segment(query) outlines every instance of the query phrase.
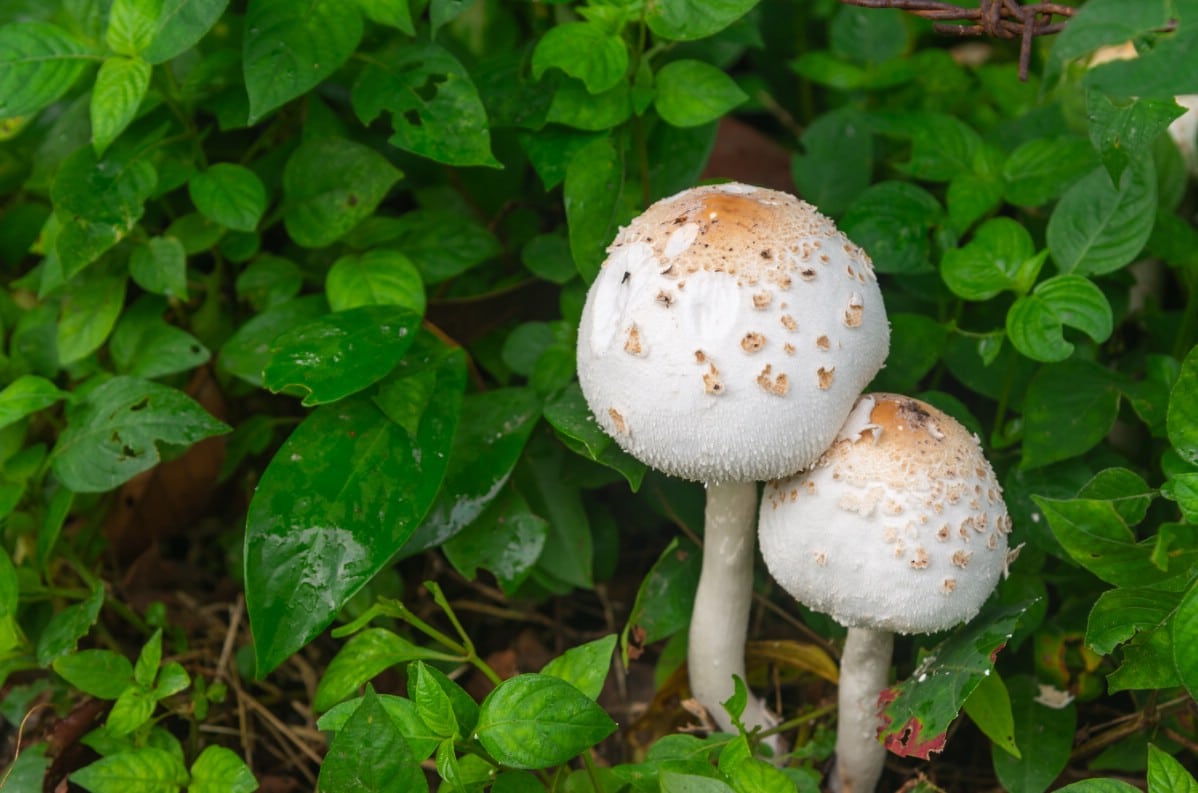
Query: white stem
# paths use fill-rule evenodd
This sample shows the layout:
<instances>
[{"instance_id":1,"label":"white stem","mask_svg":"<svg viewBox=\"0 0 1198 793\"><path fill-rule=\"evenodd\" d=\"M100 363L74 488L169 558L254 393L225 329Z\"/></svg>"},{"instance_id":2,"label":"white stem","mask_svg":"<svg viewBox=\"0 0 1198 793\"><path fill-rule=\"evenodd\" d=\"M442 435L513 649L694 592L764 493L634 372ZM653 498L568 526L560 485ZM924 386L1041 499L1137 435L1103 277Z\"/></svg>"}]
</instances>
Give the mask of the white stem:
<instances>
[{"instance_id":1,"label":"white stem","mask_svg":"<svg viewBox=\"0 0 1198 793\"><path fill-rule=\"evenodd\" d=\"M733 675L746 679L744 655L752 591L757 505L756 484L750 483L707 484L704 547L701 572L690 625L688 666L691 691L700 704L705 707L721 730L736 732L730 718L721 704L734 693ZM749 730L756 726L769 728L777 724L777 718L751 693L741 720ZM770 740L770 745L778 752L782 746L778 740Z\"/></svg>"},{"instance_id":2,"label":"white stem","mask_svg":"<svg viewBox=\"0 0 1198 793\"><path fill-rule=\"evenodd\" d=\"M873 793L882 772L886 750L876 736L879 727L878 698L887 685L894 638L891 632L849 627L840 665L836 761L831 786L833 793Z\"/></svg>"}]
</instances>

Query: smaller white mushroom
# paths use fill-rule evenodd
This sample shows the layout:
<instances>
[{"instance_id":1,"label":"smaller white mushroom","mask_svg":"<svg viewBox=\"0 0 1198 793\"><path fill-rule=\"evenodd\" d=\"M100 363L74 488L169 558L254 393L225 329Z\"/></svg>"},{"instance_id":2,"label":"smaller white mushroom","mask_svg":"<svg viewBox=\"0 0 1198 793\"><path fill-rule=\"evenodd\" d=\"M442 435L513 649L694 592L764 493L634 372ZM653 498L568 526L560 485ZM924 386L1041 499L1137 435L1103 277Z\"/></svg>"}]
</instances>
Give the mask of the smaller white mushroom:
<instances>
[{"instance_id":1,"label":"smaller white mushroom","mask_svg":"<svg viewBox=\"0 0 1198 793\"><path fill-rule=\"evenodd\" d=\"M878 739L878 696L886 686L894 633L932 633L973 618L1006 570L1009 519L998 482L975 437L951 417L922 401L890 394L871 394L860 397L836 440L810 470L767 485L760 508L759 535L762 554L774 579L802 604L830 615L849 629L841 664L836 768L832 790L865 793L876 788L886 751Z\"/></svg>"}]
</instances>

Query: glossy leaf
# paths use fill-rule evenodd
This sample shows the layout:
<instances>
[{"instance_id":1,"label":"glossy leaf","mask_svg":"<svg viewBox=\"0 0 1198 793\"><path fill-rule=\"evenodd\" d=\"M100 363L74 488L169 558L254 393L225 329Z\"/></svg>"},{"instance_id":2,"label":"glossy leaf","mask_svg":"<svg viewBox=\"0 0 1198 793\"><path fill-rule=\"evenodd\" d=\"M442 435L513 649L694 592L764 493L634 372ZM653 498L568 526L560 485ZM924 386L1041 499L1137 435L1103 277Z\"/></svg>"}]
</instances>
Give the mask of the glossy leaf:
<instances>
[{"instance_id":1,"label":"glossy leaf","mask_svg":"<svg viewBox=\"0 0 1198 793\"><path fill-rule=\"evenodd\" d=\"M475 735L492 757L506 766L523 769L545 768L563 763L607 737L617 726L598 705L572 685L555 677L541 674L524 674L502 682L482 703Z\"/></svg>"},{"instance_id":2,"label":"glossy leaf","mask_svg":"<svg viewBox=\"0 0 1198 793\"><path fill-rule=\"evenodd\" d=\"M1109 778L1092 778L1073 783L1057 789L1056 793L1135 793L1141 789L1120 780Z\"/></svg>"},{"instance_id":3,"label":"glossy leaf","mask_svg":"<svg viewBox=\"0 0 1198 793\"><path fill-rule=\"evenodd\" d=\"M944 641L932 649L908 679L885 691L880 699L884 704L882 718L885 725L878 734L890 751L900 756L912 756L928 759L931 753L943 751L946 739L946 732L965 702L985 676L993 673L995 656L1011 636L1018 621L1031 603L1026 602L1012 605L988 606L971 622L958 628Z\"/></svg>"},{"instance_id":4,"label":"glossy leaf","mask_svg":"<svg viewBox=\"0 0 1198 793\"><path fill-rule=\"evenodd\" d=\"M35 654L38 664L42 666L48 666L56 659L74 651L79 640L88 633L95 624L104 601L104 590L97 586L92 591L87 599L69 606L54 614L38 638Z\"/></svg>"},{"instance_id":5,"label":"glossy leaf","mask_svg":"<svg viewBox=\"0 0 1198 793\"><path fill-rule=\"evenodd\" d=\"M470 735L477 725L480 707L470 695L459 685L438 669L418 660L408 665L408 690L412 691L425 684L434 685L440 688L448 701L453 714L441 714L447 724L450 720L459 727L462 735ZM430 702L442 703L441 697L429 691ZM418 710L421 703L417 703Z\"/></svg>"},{"instance_id":6,"label":"glossy leaf","mask_svg":"<svg viewBox=\"0 0 1198 793\"><path fill-rule=\"evenodd\" d=\"M1030 677L1020 676L1007 681L1012 701L1016 742L1020 749L1020 757L1015 757L992 745L991 754L995 772L1004 789L1016 793L1044 793L1068 763L1077 717L1075 705L1071 703L1059 709L1049 707L1037 701L1038 693L1037 682Z\"/></svg>"},{"instance_id":7,"label":"glossy leaf","mask_svg":"<svg viewBox=\"0 0 1198 793\"><path fill-rule=\"evenodd\" d=\"M349 719L335 735L321 768L316 789L322 793L417 793L429 790L426 778L407 741L389 717L373 690L369 690Z\"/></svg>"},{"instance_id":8,"label":"glossy leaf","mask_svg":"<svg viewBox=\"0 0 1198 793\"><path fill-rule=\"evenodd\" d=\"M92 696L102 699L115 700L125 689L133 684L133 666L124 656L109 650L89 649L62 656L53 661L53 670L71 685Z\"/></svg>"},{"instance_id":9,"label":"glossy leaf","mask_svg":"<svg viewBox=\"0 0 1198 793\"><path fill-rule=\"evenodd\" d=\"M324 296L310 295L288 301L268 309L244 323L226 342L221 350L219 362L223 369L253 385L261 387L263 383L263 372L271 357L271 344L281 335L325 315L329 309Z\"/></svg>"},{"instance_id":10,"label":"glossy leaf","mask_svg":"<svg viewBox=\"0 0 1198 793\"><path fill-rule=\"evenodd\" d=\"M658 113L667 123L680 127L696 126L715 121L746 100L748 96L725 72L705 62L691 59L680 59L668 63L659 70L655 77L656 96L653 102Z\"/></svg>"},{"instance_id":11,"label":"glossy leaf","mask_svg":"<svg viewBox=\"0 0 1198 793\"><path fill-rule=\"evenodd\" d=\"M91 117L93 132L93 145L99 157L108 147L132 121L148 89L151 73L151 65L139 58L116 55L108 58L101 64L92 93L91 106Z\"/></svg>"},{"instance_id":12,"label":"glossy leaf","mask_svg":"<svg viewBox=\"0 0 1198 793\"><path fill-rule=\"evenodd\" d=\"M376 249L357 255L344 256L335 261L327 274L325 287L330 306L335 312L368 305L385 305L401 307L423 316L426 303L423 284L419 271L405 255L397 251Z\"/></svg>"},{"instance_id":13,"label":"glossy leaf","mask_svg":"<svg viewBox=\"0 0 1198 793\"><path fill-rule=\"evenodd\" d=\"M441 545L442 551L456 570L468 579L475 579L479 568L485 569L494 575L502 590L510 595L516 592L532 572L545 547L549 525L546 520L532 513L523 497L508 488L470 523ZM420 540L429 536L424 533L429 524L422 525Z\"/></svg>"},{"instance_id":14,"label":"glossy leaf","mask_svg":"<svg viewBox=\"0 0 1198 793\"><path fill-rule=\"evenodd\" d=\"M1020 752L1015 743L1014 723L1010 698L1007 688L1001 677L996 672L984 677L977 687L964 702L963 710L978 727L991 741L993 745L1002 749L1016 758L1020 758Z\"/></svg>"},{"instance_id":15,"label":"glossy leaf","mask_svg":"<svg viewBox=\"0 0 1198 793\"><path fill-rule=\"evenodd\" d=\"M1013 345L1022 353L1032 359L1045 362L1063 361L1072 354L1075 346L1064 338L1065 325L1082 331L1097 343L1106 342L1113 330L1113 312L1104 294L1092 281L1080 275L1058 275L1038 285L1032 294L1019 298L1008 311L1006 322L1007 333Z\"/></svg>"},{"instance_id":16,"label":"glossy leaf","mask_svg":"<svg viewBox=\"0 0 1198 793\"><path fill-rule=\"evenodd\" d=\"M1106 655L1120 644L1132 638L1138 631L1154 629L1162 625L1177 606L1179 594L1174 591L1149 587L1117 588L1105 591L1098 598L1089 614L1086 632L1086 642L1095 652Z\"/></svg>"},{"instance_id":17,"label":"glossy leaf","mask_svg":"<svg viewBox=\"0 0 1198 793\"><path fill-rule=\"evenodd\" d=\"M854 108L842 108L821 115L806 127L800 139L803 153L794 155L791 162L791 172L800 194L826 214L837 217L843 213L857 196L869 186L872 175L874 155L873 139L864 114Z\"/></svg>"},{"instance_id":18,"label":"glossy leaf","mask_svg":"<svg viewBox=\"0 0 1198 793\"><path fill-rule=\"evenodd\" d=\"M1035 138L1024 143L1013 151L1003 164L1002 175L1005 182L1005 198L1017 206L1033 207L1045 204L1061 195L1066 189L1084 175L1092 171L1098 161L1093 146L1082 138L1068 137Z\"/></svg>"},{"instance_id":19,"label":"glossy leaf","mask_svg":"<svg viewBox=\"0 0 1198 793\"><path fill-rule=\"evenodd\" d=\"M1198 793L1198 782L1190 772L1175 758L1155 745L1150 743L1148 751L1148 793Z\"/></svg>"},{"instance_id":20,"label":"glossy leaf","mask_svg":"<svg viewBox=\"0 0 1198 793\"><path fill-rule=\"evenodd\" d=\"M556 68L584 82L589 92L598 93L608 90L625 77L629 66L629 57L627 45L622 37L605 30L599 25L588 22L568 22L551 27L537 43L532 56L532 74L538 81L548 68Z\"/></svg>"},{"instance_id":21,"label":"glossy leaf","mask_svg":"<svg viewBox=\"0 0 1198 793\"><path fill-rule=\"evenodd\" d=\"M388 381L389 397L378 404L361 395L315 410L288 438L263 474L248 511L245 546L247 600L259 673L270 671L324 628L346 601L375 575L407 540L427 511L440 485L460 408L465 366L460 351L433 358L426 367L406 361ZM406 398L424 407L411 430L387 418L392 403Z\"/></svg>"},{"instance_id":22,"label":"glossy leaf","mask_svg":"<svg viewBox=\"0 0 1198 793\"><path fill-rule=\"evenodd\" d=\"M1102 157L1103 163L1113 182L1117 184L1130 161L1140 161L1151 157L1153 143L1184 110L1171 100L1135 99L1118 103L1099 91L1088 91L1086 99L1087 114L1090 122L1089 132L1092 142Z\"/></svg>"},{"instance_id":23,"label":"glossy leaf","mask_svg":"<svg viewBox=\"0 0 1198 793\"><path fill-rule=\"evenodd\" d=\"M1195 647L1192 638L1198 630L1198 584L1194 584L1183 596L1172 621L1172 641L1174 661L1182 683L1193 697L1198 690L1198 647Z\"/></svg>"},{"instance_id":24,"label":"glossy leaf","mask_svg":"<svg viewBox=\"0 0 1198 793\"><path fill-rule=\"evenodd\" d=\"M579 272L588 283L593 280L605 256L605 250L614 234L623 182L623 170L619 155L610 139L603 137L590 142L575 154L567 169L564 188L564 200L569 232L570 248Z\"/></svg>"},{"instance_id":25,"label":"glossy leaf","mask_svg":"<svg viewBox=\"0 0 1198 793\"><path fill-rule=\"evenodd\" d=\"M191 370L207 362L211 353L193 335L174 325L167 323L162 316L167 307L164 300L145 295L126 310L114 330L109 345L109 350L118 373L150 379Z\"/></svg>"},{"instance_id":26,"label":"glossy leaf","mask_svg":"<svg viewBox=\"0 0 1198 793\"><path fill-rule=\"evenodd\" d=\"M331 313L285 331L270 344L270 356L263 373L263 384L272 391L303 394L303 405L309 406L334 402L362 390L386 376L395 367L415 338L421 317L407 309L389 306L361 306L356 308Z\"/></svg>"},{"instance_id":27,"label":"glossy leaf","mask_svg":"<svg viewBox=\"0 0 1198 793\"><path fill-rule=\"evenodd\" d=\"M614 442L595 422L578 385L573 382L545 403L545 417L571 449L620 472L626 479L634 492L638 490L648 468L645 464L622 451Z\"/></svg>"},{"instance_id":28,"label":"glossy leaf","mask_svg":"<svg viewBox=\"0 0 1198 793\"><path fill-rule=\"evenodd\" d=\"M1023 457L1021 465L1025 468L1037 468L1081 454L1092 448L1105 438L1118 415L1120 395L1108 372L1098 365L1084 361L1067 361L1044 367L1031 379L1025 399Z\"/></svg>"},{"instance_id":29,"label":"glossy leaf","mask_svg":"<svg viewBox=\"0 0 1198 793\"><path fill-rule=\"evenodd\" d=\"M70 781L93 793L129 793L133 791L144 791L148 793L174 793L189 782L189 776L181 758L166 750L147 746L123 751L103 757L71 774Z\"/></svg>"},{"instance_id":30,"label":"glossy leaf","mask_svg":"<svg viewBox=\"0 0 1198 793\"><path fill-rule=\"evenodd\" d=\"M1167 428L1169 440L1176 451L1183 459L1192 464L1198 464L1198 347L1189 351L1182 364L1181 370L1170 392L1167 416Z\"/></svg>"},{"instance_id":31,"label":"glossy leaf","mask_svg":"<svg viewBox=\"0 0 1198 793\"><path fill-rule=\"evenodd\" d=\"M34 375L22 375L0 390L0 428L4 427L54 404L60 400L69 397L69 393L59 390L50 380Z\"/></svg>"},{"instance_id":32,"label":"glossy leaf","mask_svg":"<svg viewBox=\"0 0 1198 793\"><path fill-rule=\"evenodd\" d=\"M416 761L420 762L432 755L441 741L421 719L415 704L411 700L391 695L379 695L380 701L387 715L407 741ZM362 697L340 703L317 720L317 727L322 730L336 732L341 730L352 714L361 705Z\"/></svg>"},{"instance_id":33,"label":"glossy leaf","mask_svg":"<svg viewBox=\"0 0 1198 793\"><path fill-rule=\"evenodd\" d=\"M1047 229L1048 248L1061 273L1100 274L1115 271L1132 262L1147 242L1154 224L1157 202L1157 182L1150 162L1138 161L1124 171L1117 187L1113 185L1105 168L1095 169L1076 183L1064 194L1052 213Z\"/></svg>"},{"instance_id":34,"label":"glossy leaf","mask_svg":"<svg viewBox=\"0 0 1198 793\"><path fill-rule=\"evenodd\" d=\"M325 711L352 694L362 685L390 667L416 659L444 659L444 654L421 647L384 628L367 628L353 636L338 652L325 669L318 684L312 706L314 710Z\"/></svg>"},{"instance_id":35,"label":"glossy leaf","mask_svg":"<svg viewBox=\"0 0 1198 793\"><path fill-rule=\"evenodd\" d=\"M68 91L87 66L87 60L81 56L87 54L87 47L61 28L44 22L28 21L8 24L0 27L0 101L0 119L11 119L31 114L52 103Z\"/></svg>"},{"instance_id":36,"label":"glossy leaf","mask_svg":"<svg viewBox=\"0 0 1198 793\"><path fill-rule=\"evenodd\" d=\"M955 295L968 300L985 301L1006 290L1022 294L1031 289L1047 253L1036 254L1031 236L1024 227L1012 219L1003 217L988 220L979 227L967 245L947 251L940 264L941 277Z\"/></svg>"},{"instance_id":37,"label":"glossy leaf","mask_svg":"<svg viewBox=\"0 0 1198 793\"><path fill-rule=\"evenodd\" d=\"M194 46L216 23L227 7L229 0L163 0L160 14L157 20L157 30L150 45L141 55L149 62L155 65L170 60Z\"/></svg>"},{"instance_id":38,"label":"glossy leaf","mask_svg":"<svg viewBox=\"0 0 1198 793\"><path fill-rule=\"evenodd\" d=\"M231 428L214 418L183 392L167 386L131 377L116 377L99 386L68 411L68 426L59 437L52 456L54 474L68 487L77 492L102 492L115 488L135 475L156 465L160 458L159 444L188 445L208 437L228 432Z\"/></svg>"},{"instance_id":39,"label":"glossy leaf","mask_svg":"<svg viewBox=\"0 0 1198 793\"><path fill-rule=\"evenodd\" d=\"M358 4L366 15L374 22L396 28L407 35L414 36L415 30L409 5L409 0L357 0Z\"/></svg>"},{"instance_id":40,"label":"glossy leaf","mask_svg":"<svg viewBox=\"0 0 1198 793\"><path fill-rule=\"evenodd\" d=\"M356 5L326 0L299 5L287 0L251 0L246 10L243 54L245 83L249 99L249 122L254 123L267 113L311 89L337 70L355 50L362 36L363 24Z\"/></svg>"},{"instance_id":41,"label":"glossy leaf","mask_svg":"<svg viewBox=\"0 0 1198 793\"><path fill-rule=\"evenodd\" d=\"M645 21L656 36L669 40L684 41L707 37L722 30L747 13L757 4L758 0L662 0L648 6Z\"/></svg>"},{"instance_id":42,"label":"glossy leaf","mask_svg":"<svg viewBox=\"0 0 1198 793\"><path fill-rule=\"evenodd\" d=\"M1077 25L1069 24L1067 32L1059 36L1053 43L1052 58L1058 62L1089 54L1103 45L1120 44L1168 24L1168 3L1164 0L1146 0L1131 6L1116 0L1097 0L1088 4L1076 16Z\"/></svg>"},{"instance_id":43,"label":"glossy leaf","mask_svg":"<svg viewBox=\"0 0 1198 793\"><path fill-rule=\"evenodd\" d=\"M191 779L186 793L251 793L258 789L258 783L250 769L236 752L221 746L209 745L200 754L191 766Z\"/></svg>"},{"instance_id":44,"label":"glossy leaf","mask_svg":"<svg viewBox=\"0 0 1198 793\"><path fill-rule=\"evenodd\" d=\"M186 266L186 253L181 243L173 237L153 237L134 248L129 260L129 271L132 278L142 289L155 294L184 299L188 297Z\"/></svg>"},{"instance_id":45,"label":"glossy leaf","mask_svg":"<svg viewBox=\"0 0 1198 793\"><path fill-rule=\"evenodd\" d=\"M630 653L630 643L637 648L670 636L689 625L701 567L701 551L687 539L675 538L668 544L641 583L627 623L621 637L622 652L626 664Z\"/></svg>"},{"instance_id":46,"label":"glossy leaf","mask_svg":"<svg viewBox=\"0 0 1198 793\"><path fill-rule=\"evenodd\" d=\"M432 285L464 273L498 255L502 249L494 235L474 219L454 212L430 209L418 209L407 212L398 218L375 218L377 243L386 243L388 249L399 251L417 266L426 284Z\"/></svg>"},{"instance_id":47,"label":"glossy leaf","mask_svg":"<svg viewBox=\"0 0 1198 793\"><path fill-rule=\"evenodd\" d=\"M288 233L297 244L306 247L320 247L331 244L372 213L401 175L384 157L368 147L342 138L329 137L306 141L289 156L283 176L283 188L286 205L284 220Z\"/></svg>"},{"instance_id":48,"label":"glossy leaf","mask_svg":"<svg viewBox=\"0 0 1198 793\"><path fill-rule=\"evenodd\" d=\"M150 45L156 31L158 18L162 9L162 0L114 0L109 11L107 28L105 34L106 43L115 52L132 57L137 56Z\"/></svg>"},{"instance_id":49,"label":"glossy leaf","mask_svg":"<svg viewBox=\"0 0 1198 793\"><path fill-rule=\"evenodd\" d=\"M254 172L243 166L230 163L217 163L191 177L188 183L189 194L197 209L209 219L228 228L244 231L254 231L266 207L266 190L261 180Z\"/></svg>"},{"instance_id":50,"label":"glossy leaf","mask_svg":"<svg viewBox=\"0 0 1198 793\"><path fill-rule=\"evenodd\" d=\"M861 193L849 208L839 225L848 237L868 251L879 273L914 274L931 270L929 232L941 219L943 212L937 200L930 193L911 183L894 181L885 181L870 186Z\"/></svg>"},{"instance_id":51,"label":"glossy leaf","mask_svg":"<svg viewBox=\"0 0 1198 793\"><path fill-rule=\"evenodd\" d=\"M432 730L433 734L443 739L454 739L462 734L452 703L448 694L434 678L428 666L420 661L409 666L409 695L416 706L422 721Z\"/></svg>"},{"instance_id":52,"label":"glossy leaf","mask_svg":"<svg viewBox=\"0 0 1198 793\"><path fill-rule=\"evenodd\" d=\"M541 674L559 678L569 683L592 700L597 700L611 667L612 655L618 637L614 634L607 636L567 650L561 655L547 663L541 670Z\"/></svg>"}]
</instances>

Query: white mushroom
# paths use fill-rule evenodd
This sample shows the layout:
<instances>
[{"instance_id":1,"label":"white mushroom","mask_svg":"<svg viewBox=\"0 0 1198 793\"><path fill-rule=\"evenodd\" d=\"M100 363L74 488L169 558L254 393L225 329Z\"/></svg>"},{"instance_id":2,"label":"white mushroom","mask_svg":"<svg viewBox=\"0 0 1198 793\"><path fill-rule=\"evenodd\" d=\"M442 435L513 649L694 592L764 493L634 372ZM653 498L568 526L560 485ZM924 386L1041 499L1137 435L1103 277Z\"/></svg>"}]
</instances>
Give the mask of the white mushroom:
<instances>
[{"instance_id":1,"label":"white mushroom","mask_svg":"<svg viewBox=\"0 0 1198 793\"><path fill-rule=\"evenodd\" d=\"M832 789L862 793L875 789L886 751L878 739L878 696L886 686L894 633L929 633L946 629L974 617L1007 568L1010 521L997 480L975 437L951 417L922 401L890 394L862 395L836 440L808 472L767 484L760 508L759 534L766 565L777 582L801 603L829 615L849 629L841 664L836 768Z\"/></svg>"},{"instance_id":2,"label":"white mushroom","mask_svg":"<svg viewBox=\"0 0 1198 793\"><path fill-rule=\"evenodd\" d=\"M579 331L577 353L580 384L597 422L629 453L660 471L708 485L703 566L691 624L689 664L691 691L723 730L733 726L720 704L733 693L733 675L744 677L744 645L751 592L756 481L784 476L810 465L833 439L860 392L880 368L888 351L889 327L870 259L812 206L785 193L738 184L693 188L656 203L619 233L587 297ZM772 725L776 720L752 697L743 717L748 727ZM626 348L635 328L635 354Z\"/></svg>"}]
</instances>

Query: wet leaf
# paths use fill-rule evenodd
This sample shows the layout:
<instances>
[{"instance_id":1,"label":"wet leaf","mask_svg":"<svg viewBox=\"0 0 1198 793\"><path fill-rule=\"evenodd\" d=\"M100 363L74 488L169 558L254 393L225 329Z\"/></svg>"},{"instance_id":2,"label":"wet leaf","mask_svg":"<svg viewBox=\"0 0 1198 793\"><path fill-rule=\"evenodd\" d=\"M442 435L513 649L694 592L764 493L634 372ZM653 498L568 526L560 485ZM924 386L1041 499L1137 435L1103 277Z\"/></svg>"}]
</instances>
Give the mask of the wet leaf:
<instances>
[{"instance_id":1,"label":"wet leaf","mask_svg":"<svg viewBox=\"0 0 1198 793\"><path fill-rule=\"evenodd\" d=\"M226 342L220 352L219 365L228 372L255 386L263 387L263 371L271 359L271 344L282 334L328 313L328 306L324 297L319 295L308 295L271 307L244 323Z\"/></svg>"},{"instance_id":2,"label":"wet leaf","mask_svg":"<svg viewBox=\"0 0 1198 793\"><path fill-rule=\"evenodd\" d=\"M388 716L373 689L369 689L358 706L331 742L317 782L317 790L323 793L415 793L429 790L426 778L405 738Z\"/></svg>"},{"instance_id":3,"label":"wet leaf","mask_svg":"<svg viewBox=\"0 0 1198 793\"><path fill-rule=\"evenodd\" d=\"M548 522L530 511L525 499L512 489L505 489L476 519L441 546L448 560L463 576L474 580L480 567L494 575L504 592L510 595L515 593L531 573L542 553L548 536Z\"/></svg>"},{"instance_id":4,"label":"wet leaf","mask_svg":"<svg viewBox=\"0 0 1198 793\"><path fill-rule=\"evenodd\" d=\"M621 637L622 654L627 665L630 642L638 649L647 644L669 637L689 624L701 567L701 553L698 547L685 538L675 538L667 546L641 583L631 612Z\"/></svg>"},{"instance_id":5,"label":"wet leaf","mask_svg":"<svg viewBox=\"0 0 1198 793\"><path fill-rule=\"evenodd\" d=\"M397 251L375 249L359 255L344 256L335 261L327 274L325 287L331 309L338 311L368 305L391 305L405 308L419 315L424 315L426 301L420 272L405 255Z\"/></svg>"},{"instance_id":6,"label":"wet leaf","mask_svg":"<svg viewBox=\"0 0 1198 793\"><path fill-rule=\"evenodd\" d=\"M360 687L388 668L417 659L444 659L445 654L418 646L385 628L367 628L353 636L337 653L325 669L317 686L312 706L315 711L325 711L352 694Z\"/></svg>"}]
</instances>

